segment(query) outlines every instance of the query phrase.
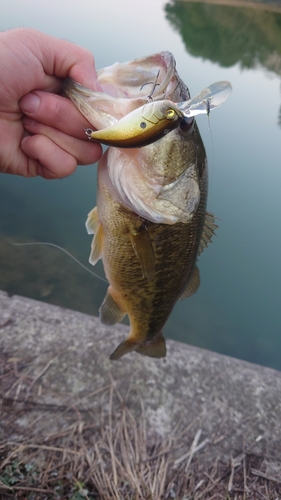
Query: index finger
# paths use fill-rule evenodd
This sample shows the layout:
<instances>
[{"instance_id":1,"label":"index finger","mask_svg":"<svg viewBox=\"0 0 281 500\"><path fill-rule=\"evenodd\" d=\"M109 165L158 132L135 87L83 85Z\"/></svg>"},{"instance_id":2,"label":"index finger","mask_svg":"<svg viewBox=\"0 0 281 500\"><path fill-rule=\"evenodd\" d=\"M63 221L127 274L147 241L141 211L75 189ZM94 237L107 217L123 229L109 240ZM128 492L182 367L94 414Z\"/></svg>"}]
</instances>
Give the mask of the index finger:
<instances>
[{"instance_id":1,"label":"index finger","mask_svg":"<svg viewBox=\"0 0 281 500\"><path fill-rule=\"evenodd\" d=\"M86 139L86 137L84 129L92 126L83 116L69 99L58 95L40 91L35 91L24 96L19 103L21 109L25 115L39 122L64 132L64 133L80 139Z\"/></svg>"}]
</instances>

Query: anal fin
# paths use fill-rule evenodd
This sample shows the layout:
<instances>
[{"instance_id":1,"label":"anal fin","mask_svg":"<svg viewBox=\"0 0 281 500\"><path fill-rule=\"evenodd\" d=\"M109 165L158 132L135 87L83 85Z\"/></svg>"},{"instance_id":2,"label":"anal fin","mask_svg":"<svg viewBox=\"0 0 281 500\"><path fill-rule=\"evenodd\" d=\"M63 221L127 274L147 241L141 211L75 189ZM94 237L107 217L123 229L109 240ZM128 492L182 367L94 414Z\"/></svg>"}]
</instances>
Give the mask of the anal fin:
<instances>
[{"instance_id":1,"label":"anal fin","mask_svg":"<svg viewBox=\"0 0 281 500\"><path fill-rule=\"evenodd\" d=\"M107 325L113 325L120 322L126 314L120 307L114 299L111 294L111 292L109 288L108 289L106 295L99 310L100 314L100 318L101 322Z\"/></svg>"},{"instance_id":2,"label":"anal fin","mask_svg":"<svg viewBox=\"0 0 281 500\"><path fill-rule=\"evenodd\" d=\"M85 224L88 234L95 234L96 231L99 223L98 216L98 212L97 207L94 207L89 213Z\"/></svg>"},{"instance_id":3,"label":"anal fin","mask_svg":"<svg viewBox=\"0 0 281 500\"><path fill-rule=\"evenodd\" d=\"M149 282L153 279L155 272L155 260L154 251L150 239L148 231L144 226L139 231L135 232L130 232L130 238L132 246L137 257L140 263L142 269L143 275Z\"/></svg>"},{"instance_id":4,"label":"anal fin","mask_svg":"<svg viewBox=\"0 0 281 500\"><path fill-rule=\"evenodd\" d=\"M215 214L209 213L211 212L206 212L204 225L200 243L198 253L199 256L203 251L211 242L212 238L215 234L215 232L218 227L218 225L214 223L216 219L214 215Z\"/></svg>"},{"instance_id":5,"label":"anal fin","mask_svg":"<svg viewBox=\"0 0 281 500\"><path fill-rule=\"evenodd\" d=\"M196 293L200 285L200 275L198 267L196 266L193 270L185 290L184 291L179 298L179 300L183 300L183 299L191 296Z\"/></svg>"}]
</instances>

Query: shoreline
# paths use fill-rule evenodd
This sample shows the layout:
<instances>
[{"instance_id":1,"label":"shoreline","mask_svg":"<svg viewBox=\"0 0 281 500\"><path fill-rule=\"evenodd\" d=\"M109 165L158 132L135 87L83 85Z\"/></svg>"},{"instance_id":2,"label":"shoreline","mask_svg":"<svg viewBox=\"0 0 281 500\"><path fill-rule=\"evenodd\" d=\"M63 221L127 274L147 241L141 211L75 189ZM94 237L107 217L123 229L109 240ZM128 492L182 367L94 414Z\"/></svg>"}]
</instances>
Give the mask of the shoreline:
<instances>
[{"instance_id":1,"label":"shoreline","mask_svg":"<svg viewBox=\"0 0 281 500\"><path fill-rule=\"evenodd\" d=\"M281 11L281 7L275 2L268 3L264 3L258 0L225 0L182 0L189 3L202 3L207 4L220 5L234 7L238 7L251 8L259 10L263 10L275 12L280 13Z\"/></svg>"}]
</instances>

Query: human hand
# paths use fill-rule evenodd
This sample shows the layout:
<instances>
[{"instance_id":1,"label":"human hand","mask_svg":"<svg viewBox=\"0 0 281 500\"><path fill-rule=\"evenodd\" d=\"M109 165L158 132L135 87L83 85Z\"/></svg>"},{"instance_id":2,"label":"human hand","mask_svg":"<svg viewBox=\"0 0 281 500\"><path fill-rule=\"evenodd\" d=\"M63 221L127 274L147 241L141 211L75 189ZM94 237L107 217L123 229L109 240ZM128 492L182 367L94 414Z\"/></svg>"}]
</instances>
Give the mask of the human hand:
<instances>
[{"instance_id":1,"label":"human hand","mask_svg":"<svg viewBox=\"0 0 281 500\"><path fill-rule=\"evenodd\" d=\"M69 99L57 95L61 90L63 78L69 76L83 85L94 90L102 90L97 82L93 57L90 52L67 41L55 38L31 29L20 28L0 33L0 59L1 63L0 84L0 172L21 175L27 177L41 176L47 179L61 178L70 175L76 168L77 164L88 164L96 162L101 156L102 150L100 144L88 142L83 129L91 126L79 112Z\"/></svg>"}]
</instances>

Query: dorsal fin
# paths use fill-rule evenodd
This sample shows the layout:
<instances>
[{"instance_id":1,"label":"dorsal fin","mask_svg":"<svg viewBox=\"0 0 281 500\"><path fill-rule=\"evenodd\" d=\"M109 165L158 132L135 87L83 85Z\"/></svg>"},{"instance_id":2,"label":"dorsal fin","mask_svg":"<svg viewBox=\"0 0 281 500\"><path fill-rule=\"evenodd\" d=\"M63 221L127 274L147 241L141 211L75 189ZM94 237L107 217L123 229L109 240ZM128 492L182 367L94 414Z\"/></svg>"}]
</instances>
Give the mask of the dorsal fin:
<instances>
[{"instance_id":1,"label":"dorsal fin","mask_svg":"<svg viewBox=\"0 0 281 500\"><path fill-rule=\"evenodd\" d=\"M99 310L100 314L100 318L101 322L107 325L112 325L118 323L122 320L125 315L125 313L120 307L114 299L111 293L110 286L107 291L106 295Z\"/></svg>"},{"instance_id":2,"label":"dorsal fin","mask_svg":"<svg viewBox=\"0 0 281 500\"><path fill-rule=\"evenodd\" d=\"M143 275L149 282L153 279L155 272L155 260L154 251L150 239L148 230L144 226L138 231L134 232L130 232L130 239L135 253L140 263L142 269Z\"/></svg>"},{"instance_id":3,"label":"dorsal fin","mask_svg":"<svg viewBox=\"0 0 281 500\"><path fill-rule=\"evenodd\" d=\"M97 262L102 256L103 236L103 230L102 226L99 222L91 245L91 251L89 259L89 262L94 266Z\"/></svg>"},{"instance_id":4,"label":"dorsal fin","mask_svg":"<svg viewBox=\"0 0 281 500\"><path fill-rule=\"evenodd\" d=\"M98 212L97 207L94 207L89 213L87 219L86 223L85 223L88 234L95 234L96 231L98 226L99 221L98 220Z\"/></svg>"},{"instance_id":5,"label":"dorsal fin","mask_svg":"<svg viewBox=\"0 0 281 500\"><path fill-rule=\"evenodd\" d=\"M189 280L186 288L179 298L179 300L183 300L183 299L191 296L196 293L200 285L200 275L198 267L196 266L193 271Z\"/></svg>"},{"instance_id":6,"label":"dorsal fin","mask_svg":"<svg viewBox=\"0 0 281 500\"><path fill-rule=\"evenodd\" d=\"M213 236L215 235L215 230L219 227L215 223L216 218L215 218L214 214L207 212L206 212L204 225L200 243L198 253L199 256L203 251L211 242Z\"/></svg>"}]
</instances>

